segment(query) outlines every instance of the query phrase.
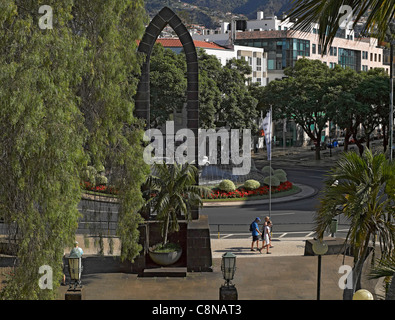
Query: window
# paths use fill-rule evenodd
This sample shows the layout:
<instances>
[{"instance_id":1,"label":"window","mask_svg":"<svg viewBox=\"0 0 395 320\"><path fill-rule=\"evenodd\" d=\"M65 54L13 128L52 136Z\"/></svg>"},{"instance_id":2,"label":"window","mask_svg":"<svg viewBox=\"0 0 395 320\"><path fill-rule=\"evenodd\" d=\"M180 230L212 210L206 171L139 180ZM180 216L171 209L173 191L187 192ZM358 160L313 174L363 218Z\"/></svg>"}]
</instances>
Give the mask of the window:
<instances>
[{"instance_id":1,"label":"window","mask_svg":"<svg viewBox=\"0 0 395 320\"><path fill-rule=\"evenodd\" d=\"M262 63L262 59L260 58L256 58L256 65L257 65L256 69L257 71L261 71L262 70L261 67Z\"/></svg>"},{"instance_id":2,"label":"window","mask_svg":"<svg viewBox=\"0 0 395 320\"><path fill-rule=\"evenodd\" d=\"M330 47L330 55L333 56L337 56L337 48L335 47Z\"/></svg>"},{"instance_id":3,"label":"window","mask_svg":"<svg viewBox=\"0 0 395 320\"><path fill-rule=\"evenodd\" d=\"M367 60L368 58L368 52L366 51L362 51L362 59Z\"/></svg>"},{"instance_id":4,"label":"window","mask_svg":"<svg viewBox=\"0 0 395 320\"><path fill-rule=\"evenodd\" d=\"M321 54L322 53L322 49L320 44L318 44L318 54Z\"/></svg>"},{"instance_id":5,"label":"window","mask_svg":"<svg viewBox=\"0 0 395 320\"><path fill-rule=\"evenodd\" d=\"M316 44L312 44L312 54L316 54Z\"/></svg>"},{"instance_id":6,"label":"window","mask_svg":"<svg viewBox=\"0 0 395 320\"><path fill-rule=\"evenodd\" d=\"M349 67L356 71L360 71L360 64L358 64L358 62L357 53L360 51L357 51L349 49L339 48L338 51L338 63L342 68Z\"/></svg>"}]
</instances>

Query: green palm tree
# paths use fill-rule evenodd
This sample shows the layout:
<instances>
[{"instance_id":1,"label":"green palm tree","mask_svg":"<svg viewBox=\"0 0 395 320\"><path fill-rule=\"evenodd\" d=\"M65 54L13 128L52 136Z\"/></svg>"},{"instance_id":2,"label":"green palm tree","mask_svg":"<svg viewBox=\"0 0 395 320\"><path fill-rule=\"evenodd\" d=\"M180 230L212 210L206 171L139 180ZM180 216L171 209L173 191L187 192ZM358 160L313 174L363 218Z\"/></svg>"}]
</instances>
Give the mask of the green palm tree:
<instances>
[{"instance_id":1,"label":"green palm tree","mask_svg":"<svg viewBox=\"0 0 395 320\"><path fill-rule=\"evenodd\" d=\"M148 177L145 186L145 197L147 200L145 206L150 208L157 213L157 219L162 221L162 227L163 245L166 245L168 241L168 234L179 230L178 217L183 215L186 220L191 220L191 210L202 205L202 195L208 194L209 190L202 186L197 185L198 177L198 170L194 165L188 164L183 165L179 164L174 164L168 165L164 163L160 164L155 163L152 168L152 172Z\"/></svg>"},{"instance_id":2,"label":"green palm tree","mask_svg":"<svg viewBox=\"0 0 395 320\"><path fill-rule=\"evenodd\" d=\"M375 279L384 277L389 278L391 278L391 280L386 291L386 294L385 299L388 300L395 300L395 282L394 278L395 274L395 257L393 254L393 256L385 258L385 259L379 261L375 267L373 267L369 275L370 279Z\"/></svg>"},{"instance_id":3,"label":"green palm tree","mask_svg":"<svg viewBox=\"0 0 395 320\"><path fill-rule=\"evenodd\" d=\"M341 10L342 6L349 5L353 12L352 18L355 24L360 21L363 16L367 16L366 22L363 28L362 34L372 30L380 40L384 39L387 31L388 25L394 17L395 11L395 1L393 0L301 0L294 0L293 5L289 13L290 19L298 19L294 27L295 30L310 31L311 23L319 23L319 29L318 34L325 53L328 47L332 42L338 30L343 17L346 12Z\"/></svg>"},{"instance_id":4,"label":"green palm tree","mask_svg":"<svg viewBox=\"0 0 395 320\"><path fill-rule=\"evenodd\" d=\"M369 252L370 241L376 239L380 243L381 257L389 256L394 250L395 228L393 221L394 213L394 194L395 164L388 161L383 154L374 154L367 148L361 156L354 152L345 153L330 172L324 188L319 208L315 220L317 236L322 239L333 218L342 213L351 224L345 241L350 243L354 258L353 279L353 289L345 292L345 299L350 298L355 290L360 288L360 278L364 262ZM340 206L341 211L337 210Z\"/></svg>"}]
</instances>

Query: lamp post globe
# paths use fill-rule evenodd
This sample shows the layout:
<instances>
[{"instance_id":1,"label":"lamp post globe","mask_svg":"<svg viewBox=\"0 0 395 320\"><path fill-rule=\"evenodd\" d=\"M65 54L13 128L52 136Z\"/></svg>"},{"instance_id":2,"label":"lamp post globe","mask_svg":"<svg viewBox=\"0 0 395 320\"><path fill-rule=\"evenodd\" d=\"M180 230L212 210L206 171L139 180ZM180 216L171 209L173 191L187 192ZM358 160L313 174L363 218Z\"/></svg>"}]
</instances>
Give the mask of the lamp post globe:
<instances>
[{"instance_id":1,"label":"lamp post globe","mask_svg":"<svg viewBox=\"0 0 395 320\"><path fill-rule=\"evenodd\" d=\"M372 293L365 289L361 289L357 291L356 291L353 296L353 300L374 300Z\"/></svg>"},{"instance_id":2,"label":"lamp post globe","mask_svg":"<svg viewBox=\"0 0 395 320\"><path fill-rule=\"evenodd\" d=\"M328 250L328 246L325 242L318 240L314 242L312 246L313 252L318 255L322 255L326 254Z\"/></svg>"}]
</instances>

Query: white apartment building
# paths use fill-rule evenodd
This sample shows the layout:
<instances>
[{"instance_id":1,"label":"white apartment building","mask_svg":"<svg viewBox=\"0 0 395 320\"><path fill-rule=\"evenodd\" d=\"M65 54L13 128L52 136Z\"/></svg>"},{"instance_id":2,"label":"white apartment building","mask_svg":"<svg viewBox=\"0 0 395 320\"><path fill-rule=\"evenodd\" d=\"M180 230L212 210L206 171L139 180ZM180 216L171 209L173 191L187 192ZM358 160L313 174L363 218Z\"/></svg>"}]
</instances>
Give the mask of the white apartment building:
<instances>
[{"instance_id":1,"label":"white apartment building","mask_svg":"<svg viewBox=\"0 0 395 320\"><path fill-rule=\"evenodd\" d=\"M194 40L195 47L204 49L207 54L216 56L223 66L230 60L233 58L246 60L252 69L252 72L249 76L251 83L258 83L265 86L268 82L267 71L267 59L263 48L250 47L248 46L235 45L228 47L224 47L212 42ZM166 48L170 49L177 53L182 52L182 42L177 38L158 38L157 42L162 44Z\"/></svg>"}]
</instances>

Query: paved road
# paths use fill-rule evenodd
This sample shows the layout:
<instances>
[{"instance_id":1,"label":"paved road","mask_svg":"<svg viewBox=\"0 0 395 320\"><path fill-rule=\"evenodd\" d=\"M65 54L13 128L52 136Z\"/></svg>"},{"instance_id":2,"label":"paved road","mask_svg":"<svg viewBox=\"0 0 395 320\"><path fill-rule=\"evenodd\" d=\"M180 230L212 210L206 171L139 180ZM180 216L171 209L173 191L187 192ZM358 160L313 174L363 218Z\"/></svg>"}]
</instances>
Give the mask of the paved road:
<instances>
[{"instance_id":1,"label":"paved road","mask_svg":"<svg viewBox=\"0 0 395 320\"><path fill-rule=\"evenodd\" d=\"M269 216L273 222L273 238L296 237L310 237L313 233L314 221L314 217L319 201L319 195L318 193L309 198L281 203L272 203L270 213L268 204L262 204L251 206L217 207L206 207L201 210L201 214L207 215L209 219L210 229L212 238L239 238L250 237L249 227L249 223L257 217ZM295 183L299 183L311 186L319 192L323 188L325 175L327 170L323 169L299 167L301 168L285 169L288 175L289 180ZM340 217L337 236L345 236L348 229L345 218Z\"/></svg>"}]
</instances>

